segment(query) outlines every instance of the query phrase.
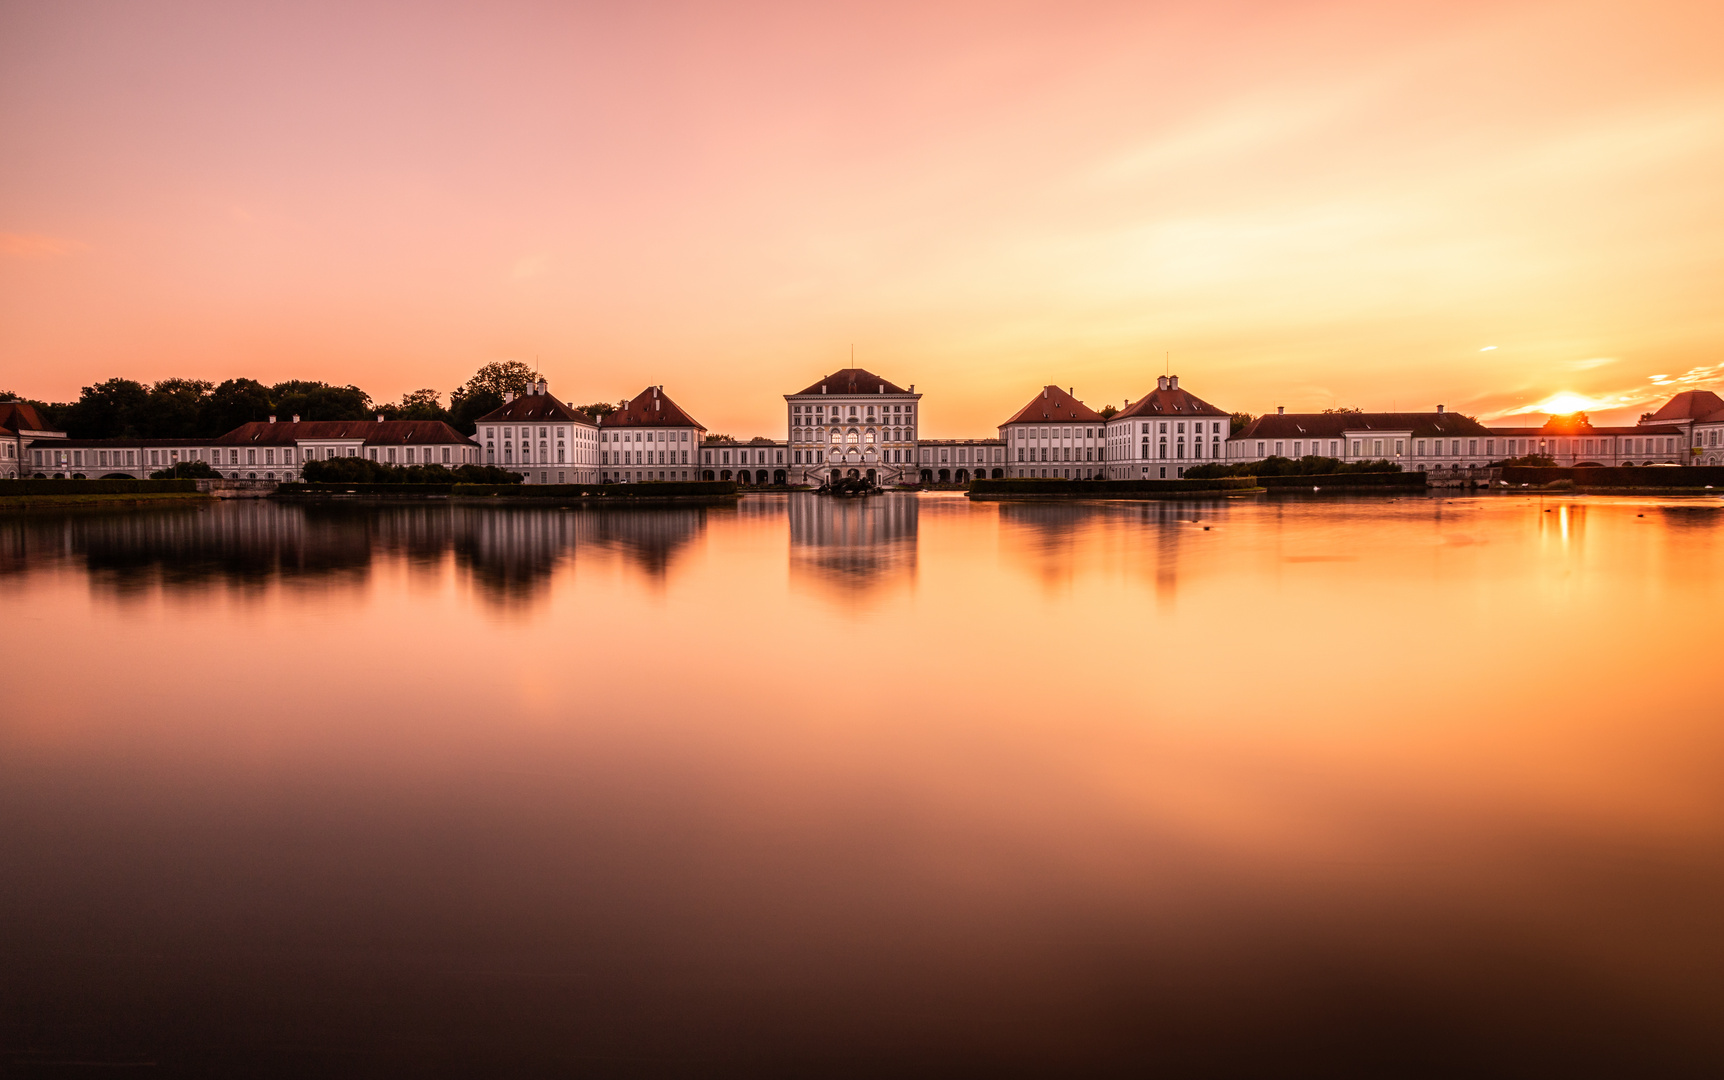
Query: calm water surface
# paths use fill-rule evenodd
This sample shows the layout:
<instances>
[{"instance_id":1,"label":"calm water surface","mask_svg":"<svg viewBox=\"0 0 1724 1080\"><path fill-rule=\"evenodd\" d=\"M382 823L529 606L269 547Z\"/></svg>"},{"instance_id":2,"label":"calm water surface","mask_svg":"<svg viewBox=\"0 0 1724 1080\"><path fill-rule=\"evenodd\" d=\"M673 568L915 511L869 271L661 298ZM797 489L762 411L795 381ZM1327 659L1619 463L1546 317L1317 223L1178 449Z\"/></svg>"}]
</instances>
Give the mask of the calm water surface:
<instances>
[{"instance_id":1,"label":"calm water surface","mask_svg":"<svg viewBox=\"0 0 1724 1080\"><path fill-rule=\"evenodd\" d=\"M0 518L0 572L8 647L0 722L0 1064L9 1076L145 1069L205 1075L1337 1075L1695 1075L1724 1074L1724 744L1716 626L1724 594L1724 512L1717 503L1523 498L974 505L959 497L891 495L861 503L766 495L726 508L629 511L232 505L196 510Z\"/></svg>"}]
</instances>

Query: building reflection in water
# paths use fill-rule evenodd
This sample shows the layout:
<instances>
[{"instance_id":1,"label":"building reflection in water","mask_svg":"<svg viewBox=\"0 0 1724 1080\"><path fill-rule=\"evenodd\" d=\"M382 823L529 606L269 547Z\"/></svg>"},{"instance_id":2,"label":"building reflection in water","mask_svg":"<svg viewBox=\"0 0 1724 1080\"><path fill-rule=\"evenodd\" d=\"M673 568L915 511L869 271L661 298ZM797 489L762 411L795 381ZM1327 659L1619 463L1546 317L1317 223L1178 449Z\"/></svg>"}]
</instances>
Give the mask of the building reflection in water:
<instances>
[{"instance_id":1,"label":"building reflection in water","mask_svg":"<svg viewBox=\"0 0 1724 1080\"><path fill-rule=\"evenodd\" d=\"M792 584L810 586L852 600L889 586L907 588L915 582L918 522L921 506L918 496L891 493L863 498L840 498L798 494L787 498L790 533L790 572Z\"/></svg>"},{"instance_id":2,"label":"building reflection in water","mask_svg":"<svg viewBox=\"0 0 1724 1080\"><path fill-rule=\"evenodd\" d=\"M480 585L482 594L500 601L528 597L583 545L617 551L650 579L662 579L678 553L703 534L706 508L576 509L450 505L446 503L395 505L285 505L262 501L237 501L212 506L131 511L27 514L0 518L0 576L62 563L85 567L94 588L117 597L137 594L161 585L181 590L213 586L246 588L344 578L362 581L377 559L399 560L416 572L433 572L450 557Z\"/></svg>"},{"instance_id":3,"label":"building reflection in water","mask_svg":"<svg viewBox=\"0 0 1724 1080\"><path fill-rule=\"evenodd\" d=\"M1152 580L1158 609L1170 610L1177 600L1182 550L1195 534L1224 523L1230 504L1222 501L1146 500L1142 501L1052 502L1031 501L998 503L1002 550L1007 562L1022 565L1041 580L1046 588L1069 589L1078 574L1097 566L1122 567L1129 576ZM1121 523L1141 526L1128 531L1117 528Z\"/></svg>"}]
</instances>

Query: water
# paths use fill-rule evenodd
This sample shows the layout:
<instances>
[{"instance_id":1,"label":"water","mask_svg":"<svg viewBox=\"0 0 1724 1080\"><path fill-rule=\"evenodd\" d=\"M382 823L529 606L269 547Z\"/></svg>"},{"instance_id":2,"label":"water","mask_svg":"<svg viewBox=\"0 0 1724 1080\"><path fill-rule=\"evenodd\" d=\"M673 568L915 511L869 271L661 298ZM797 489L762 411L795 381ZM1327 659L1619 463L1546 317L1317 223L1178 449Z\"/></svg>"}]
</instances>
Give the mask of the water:
<instances>
[{"instance_id":1,"label":"water","mask_svg":"<svg viewBox=\"0 0 1724 1080\"><path fill-rule=\"evenodd\" d=\"M306 508L274 505L0 518L8 661L0 720L0 1064L19 1076L127 1065L193 1075L1178 1075L1717 1075L1724 1066L1724 757L1716 663L1724 521L1718 502L1505 497L1047 505L891 495L861 503L766 495L729 508L586 511L434 506Z\"/></svg>"}]
</instances>

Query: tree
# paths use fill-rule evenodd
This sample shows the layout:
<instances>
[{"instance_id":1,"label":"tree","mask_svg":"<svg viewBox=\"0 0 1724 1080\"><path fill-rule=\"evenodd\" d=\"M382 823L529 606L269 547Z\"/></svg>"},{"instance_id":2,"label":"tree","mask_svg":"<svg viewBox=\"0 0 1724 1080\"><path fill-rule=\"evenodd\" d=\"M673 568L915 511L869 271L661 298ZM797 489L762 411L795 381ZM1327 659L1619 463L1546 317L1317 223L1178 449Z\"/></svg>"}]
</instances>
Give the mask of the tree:
<instances>
[{"instance_id":1,"label":"tree","mask_svg":"<svg viewBox=\"0 0 1724 1080\"><path fill-rule=\"evenodd\" d=\"M1363 409L1358 407L1339 407L1335 408L1324 409L1323 413L1329 415L1359 415L1363 414Z\"/></svg>"},{"instance_id":2,"label":"tree","mask_svg":"<svg viewBox=\"0 0 1724 1080\"><path fill-rule=\"evenodd\" d=\"M381 405L380 410L388 419L405 420L447 421L450 414L441 405L439 392L434 389L426 388L402 394L400 405Z\"/></svg>"},{"instance_id":3,"label":"tree","mask_svg":"<svg viewBox=\"0 0 1724 1080\"><path fill-rule=\"evenodd\" d=\"M275 410L269 389L255 380L242 378L225 380L204 399L202 429L212 437L227 433L247 422L265 420Z\"/></svg>"},{"instance_id":4,"label":"tree","mask_svg":"<svg viewBox=\"0 0 1724 1080\"><path fill-rule=\"evenodd\" d=\"M1237 436L1240 431L1251 423L1255 418L1252 414L1241 412L1230 413L1230 436Z\"/></svg>"},{"instance_id":5,"label":"tree","mask_svg":"<svg viewBox=\"0 0 1724 1080\"><path fill-rule=\"evenodd\" d=\"M221 434L203 429L204 400L214 387L214 383L204 380L172 378L159 381L150 388L146 409L141 419L140 433L148 437L167 438L196 438Z\"/></svg>"},{"instance_id":6,"label":"tree","mask_svg":"<svg viewBox=\"0 0 1724 1080\"><path fill-rule=\"evenodd\" d=\"M573 406L578 410L586 413L596 420L600 419L617 411L617 405L607 402L601 402L587 405Z\"/></svg>"},{"instance_id":7,"label":"tree","mask_svg":"<svg viewBox=\"0 0 1724 1080\"><path fill-rule=\"evenodd\" d=\"M452 424L465 433L470 433L474 429L478 418L502 406L504 393L511 392L518 394L528 392L539 377L539 373L523 362L510 360L485 364L461 387L452 392L449 410Z\"/></svg>"},{"instance_id":8,"label":"tree","mask_svg":"<svg viewBox=\"0 0 1724 1080\"><path fill-rule=\"evenodd\" d=\"M94 439L138 436L145 421L149 400L149 392L140 382L122 378L111 378L105 382L82 388L79 400L67 408L62 424L71 437Z\"/></svg>"},{"instance_id":9,"label":"tree","mask_svg":"<svg viewBox=\"0 0 1724 1080\"><path fill-rule=\"evenodd\" d=\"M268 392L272 407L267 411L284 419L297 414L304 420L370 420L377 412L369 395L355 385L337 386L319 381L291 380L274 385Z\"/></svg>"},{"instance_id":10,"label":"tree","mask_svg":"<svg viewBox=\"0 0 1724 1080\"><path fill-rule=\"evenodd\" d=\"M1099 415L1105 420L1110 419L1120 411L1117 407L1110 404L1102 407L1099 411Z\"/></svg>"},{"instance_id":11,"label":"tree","mask_svg":"<svg viewBox=\"0 0 1724 1080\"><path fill-rule=\"evenodd\" d=\"M704 441L709 443L734 441L732 437L728 434L714 433L708 433L705 437Z\"/></svg>"},{"instance_id":12,"label":"tree","mask_svg":"<svg viewBox=\"0 0 1724 1080\"><path fill-rule=\"evenodd\" d=\"M510 360L485 364L460 388L468 393L487 391L500 397L506 392L522 393L529 392L541 374L523 361Z\"/></svg>"}]
</instances>

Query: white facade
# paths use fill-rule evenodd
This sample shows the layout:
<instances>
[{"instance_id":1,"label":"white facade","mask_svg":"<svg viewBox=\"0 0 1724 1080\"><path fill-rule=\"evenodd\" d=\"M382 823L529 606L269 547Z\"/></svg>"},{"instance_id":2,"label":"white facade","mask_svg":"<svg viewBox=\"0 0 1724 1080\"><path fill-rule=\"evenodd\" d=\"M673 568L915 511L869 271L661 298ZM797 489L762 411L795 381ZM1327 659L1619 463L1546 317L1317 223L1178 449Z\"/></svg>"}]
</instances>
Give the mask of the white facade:
<instances>
[{"instance_id":1,"label":"white facade","mask_svg":"<svg viewBox=\"0 0 1724 1080\"><path fill-rule=\"evenodd\" d=\"M862 369L851 368L838 371L800 393L785 395L788 432L786 465L793 484L818 485L836 476L868 477L882 486L916 482L920 397L911 386L907 391Z\"/></svg>"},{"instance_id":2,"label":"white facade","mask_svg":"<svg viewBox=\"0 0 1724 1080\"><path fill-rule=\"evenodd\" d=\"M589 415L573 409L549 394L546 380L540 379L528 393L505 395L505 405L478 419L474 439L484 452L481 464L497 466L521 474L526 484L587 484L600 482L601 443L599 426Z\"/></svg>"},{"instance_id":3,"label":"white facade","mask_svg":"<svg viewBox=\"0 0 1724 1080\"><path fill-rule=\"evenodd\" d=\"M1107 420L1104 435L1108 479L1179 479L1192 466L1223 460L1232 423L1230 414L1196 397L1179 386L1178 376L1161 376L1156 389L1133 402Z\"/></svg>"},{"instance_id":4,"label":"white facade","mask_svg":"<svg viewBox=\"0 0 1724 1080\"><path fill-rule=\"evenodd\" d=\"M706 429L665 395L662 386L652 386L599 421L599 463L602 482L686 481L699 478L701 448Z\"/></svg>"}]
</instances>

